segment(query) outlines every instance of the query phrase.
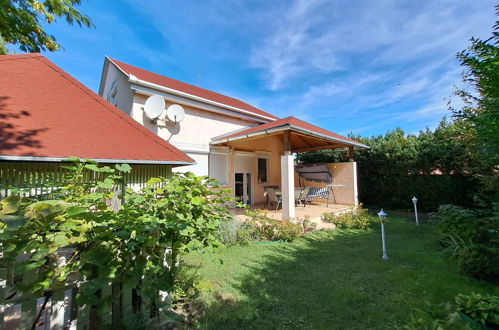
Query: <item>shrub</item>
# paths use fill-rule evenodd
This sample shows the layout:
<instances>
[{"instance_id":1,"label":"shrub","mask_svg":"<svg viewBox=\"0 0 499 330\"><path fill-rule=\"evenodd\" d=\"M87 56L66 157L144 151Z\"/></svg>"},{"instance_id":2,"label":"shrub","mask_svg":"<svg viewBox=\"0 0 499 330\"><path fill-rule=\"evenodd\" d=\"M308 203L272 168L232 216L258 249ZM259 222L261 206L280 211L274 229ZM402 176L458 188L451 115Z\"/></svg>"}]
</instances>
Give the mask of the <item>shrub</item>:
<instances>
[{"instance_id":1,"label":"shrub","mask_svg":"<svg viewBox=\"0 0 499 330\"><path fill-rule=\"evenodd\" d=\"M327 213L323 215L323 221L335 224L337 228L342 229L359 229L366 230L371 227L374 219L368 212L368 210L360 207L355 210L341 214Z\"/></svg>"},{"instance_id":2,"label":"shrub","mask_svg":"<svg viewBox=\"0 0 499 330\"><path fill-rule=\"evenodd\" d=\"M442 234L441 244L446 250L451 252L453 256L457 257L460 268L462 272L473 276L495 282L499 282L499 240L498 236L499 228L499 216L496 208L490 214L478 213L461 207L450 205L444 205L439 208L438 212L431 214L430 218L436 225L439 230Z\"/></svg>"},{"instance_id":3,"label":"shrub","mask_svg":"<svg viewBox=\"0 0 499 330\"><path fill-rule=\"evenodd\" d=\"M473 244L459 251L458 256L458 263L462 272L478 278L481 278L492 282L499 283L499 240L496 239L485 244Z\"/></svg>"},{"instance_id":4,"label":"shrub","mask_svg":"<svg viewBox=\"0 0 499 330\"><path fill-rule=\"evenodd\" d=\"M495 329L499 328L499 297L490 295L473 294L467 295L460 294L455 297L455 303L449 303L434 304L426 303L425 310L418 310L422 317L414 318L409 324L404 327L406 329L479 329L490 328Z\"/></svg>"},{"instance_id":5,"label":"shrub","mask_svg":"<svg viewBox=\"0 0 499 330\"><path fill-rule=\"evenodd\" d=\"M302 229L301 225L288 221L280 221L271 218L261 211L252 211L248 210L246 213L248 217L246 224L253 229L252 236L253 237L258 240L281 241L291 241L302 234Z\"/></svg>"},{"instance_id":6,"label":"shrub","mask_svg":"<svg viewBox=\"0 0 499 330\"><path fill-rule=\"evenodd\" d=\"M305 216L305 218L303 219L296 218L296 223L300 224L302 228L303 233L306 233L311 232L315 230L318 224L311 221L309 216Z\"/></svg>"},{"instance_id":7,"label":"shrub","mask_svg":"<svg viewBox=\"0 0 499 330\"><path fill-rule=\"evenodd\" d=\"M430 213L430 221L433 221L441 232L448 235L457 235L465 239L476 234L480 226L480 221L477 221L476 217L473 211L459 206L449 205L441 205L436 213Z\"/></svg>"},{"instance_id":8,"label":"shrub","mask_svg":"<svg viewBox=\"0 0 499 330\"><path fill-rule=\"evenodd\" d=\"M483 295L473 293L469 296L461 294L457 295L455 299L457 306L457 310L477 322L484 326L497 328L499 325L499 296Z\"/></svg>"},{"instance_id":9,"label":"shrub","mask_svg":"<svg viewBox=\"0 0 499 330\"><path fill-rule=\"evenodd\" d=\"M221 223L219 227L218 235L222 243L227 245L238 244L246 244L255 239L255 231L250 224L242 222L234 218L232 220L226 221Z\"/></svg>"}]
</instances>

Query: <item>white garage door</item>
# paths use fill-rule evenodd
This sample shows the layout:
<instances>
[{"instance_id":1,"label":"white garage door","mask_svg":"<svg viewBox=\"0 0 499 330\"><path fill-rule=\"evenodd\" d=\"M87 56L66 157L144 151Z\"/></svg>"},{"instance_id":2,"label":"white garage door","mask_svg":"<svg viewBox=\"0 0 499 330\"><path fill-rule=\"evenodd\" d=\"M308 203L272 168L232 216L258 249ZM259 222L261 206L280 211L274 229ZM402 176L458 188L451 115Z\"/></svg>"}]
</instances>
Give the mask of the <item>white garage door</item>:
<instances>
[{"instance_id":1,"label":"white garage door","mask_svg":"<svg viewBox=\"0 0 499 330\"><path fill-rule=\"evenodd\" d=\"M208 154L190 153L185 153L189 156L196 161L197 164L193 165L183 166L173 168L173 172L191 172L198 176L208 176L208 158L209 160Z\"/></svg>"}]
</instances>

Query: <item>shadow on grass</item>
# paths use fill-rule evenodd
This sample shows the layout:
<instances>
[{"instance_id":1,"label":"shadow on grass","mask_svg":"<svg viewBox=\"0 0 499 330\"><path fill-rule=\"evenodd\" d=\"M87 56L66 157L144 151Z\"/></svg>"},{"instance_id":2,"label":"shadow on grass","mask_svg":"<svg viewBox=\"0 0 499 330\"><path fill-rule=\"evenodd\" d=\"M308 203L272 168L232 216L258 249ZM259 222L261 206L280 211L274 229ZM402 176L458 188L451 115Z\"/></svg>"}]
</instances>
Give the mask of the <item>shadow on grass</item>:
<instances>
[{"instance_id":1,"label":"shadow on grass","mask_svg":"<svg viewBox=\"0 0 499 330\"><path fill-rule=\"evenodd\" d=\"M387 223L388 251L390 260L381 260L380 230L319 232L287 244L269 245L255 244L222 253L220 257L229 261L206 280L219 283L226 274L236 268L234 277L228 277L227 281L211 292L212 300L204 302L202 315L196 323L196 327L206 329L274 329L279 328L322 329L387 329L405 324L409 319L413 307L422 307L425 299L434 302L449 300L457 293L474 291L478 292L490 289L488 284L470 279L460 275L454 262L441 254L437 246L437 239L429 226L416 226L408 220L400 219Z\"/></svg>"}]
</instances>

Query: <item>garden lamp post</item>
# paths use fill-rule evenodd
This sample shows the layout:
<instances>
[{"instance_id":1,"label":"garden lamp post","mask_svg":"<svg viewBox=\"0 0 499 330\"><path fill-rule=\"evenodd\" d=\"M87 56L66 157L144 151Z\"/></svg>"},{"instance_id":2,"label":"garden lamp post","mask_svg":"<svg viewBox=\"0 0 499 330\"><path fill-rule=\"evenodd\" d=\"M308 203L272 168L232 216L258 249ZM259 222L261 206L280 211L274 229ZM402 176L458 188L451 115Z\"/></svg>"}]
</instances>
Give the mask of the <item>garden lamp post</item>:
<instances>
[{"instance_id":1,"label":"garden lamp post","mask_svg":"<svg viewBox=\"0 0 499 330\"><path fill-rule=\"evenodd\" d=\"M384 226L384 221L387 215L383 210L382 208L381 210L378 214L381 224L382 240L383 254L382 258L384 259L388 259L388 257L386 251L385 235Z\"/></svg>"},{"instance_id":2,"label":"garden lamp post","mask_svg":"<svg viewBox=\"0 0 499 330\"><path fill-rule=\"evenodd\" d=\"M419 225L418 214L417 207L417 203L418 199L414 196L412 199L412 201L414 205L415 216L416 224Z\"/></svg>"}]
</instances>

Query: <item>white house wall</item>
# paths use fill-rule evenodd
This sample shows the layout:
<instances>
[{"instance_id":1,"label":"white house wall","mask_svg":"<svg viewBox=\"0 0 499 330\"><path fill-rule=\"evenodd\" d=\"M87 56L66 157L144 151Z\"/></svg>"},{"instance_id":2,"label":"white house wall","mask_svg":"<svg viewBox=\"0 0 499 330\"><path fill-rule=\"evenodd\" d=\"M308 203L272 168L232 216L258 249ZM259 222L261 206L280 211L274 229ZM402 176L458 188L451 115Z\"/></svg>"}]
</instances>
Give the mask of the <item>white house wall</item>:
<instances>
[{"instance_id":1,"label":"white house wall","mask_svg":"<svg viewBox=\"0 0 499 330\"><path fill-rule=\"evenodd\" d=\"M185 117L183 121L177 124L168 121L164 121L164 113L160 118L157 124L152 122L145 115L142 108L148 96L135 94L133 101L132 117L137 121L164 139L176 146L188 145L209 148L212 138L250 126L254 123L244 120L193 108L188 106L182 106L185 110ZM173 103L166 102L166 108Z\"/></svg>"},{"instance_id":2,"label":"white house wall","mask_svg":"<svg viewBox=\"0 0 499 330\"><path fill-rule=\"evenodd\" d=\"M188 153L186 154L195 160L196 164L192 165L182 166L173 168L173 172L191 172L198 176L203 176L208 175L209 171L209 153Z\"/></svg>"},{"instance_id":3,"label":"white house wall","mask_svg":"<svg viewBox=\"0 0 499 330\"><path fill-rule=\"evenodd\" d=\"M99 93L103 98L107 100L111 103L116 106L124 112L130 114L132 108L133 98L133 92L130 87L128 80L128 76L126 75L112 64L107 65L104 73L103 74L103 84ZM116 84L116 101L109 99L110 91L113 86L113 82Z\"/></svg>"},{"instance_id":4,"label":"white house wall","mask_svg":"<svg viewBox=\"0 0 499 330\"><path fill-rule=\"evenodd\" d=\"M198 175L208 175L208 154L210 150L210 144L213 138L222 135L254 125L255 123L251 121L211 112L184 105L185 113L185 117L183 121L179 123L175 123L165 120L164 113L157 122L152 122L144 113L143 107L146 100L147 96L139 94L135 94L133 98L133 105L131 115L135 120L153 132L193 158L197 161L198 165L184 166L173 169L177 172L191 171ZM173 103L166 101L166 108Z\"/></svg>"}]
</instances>

